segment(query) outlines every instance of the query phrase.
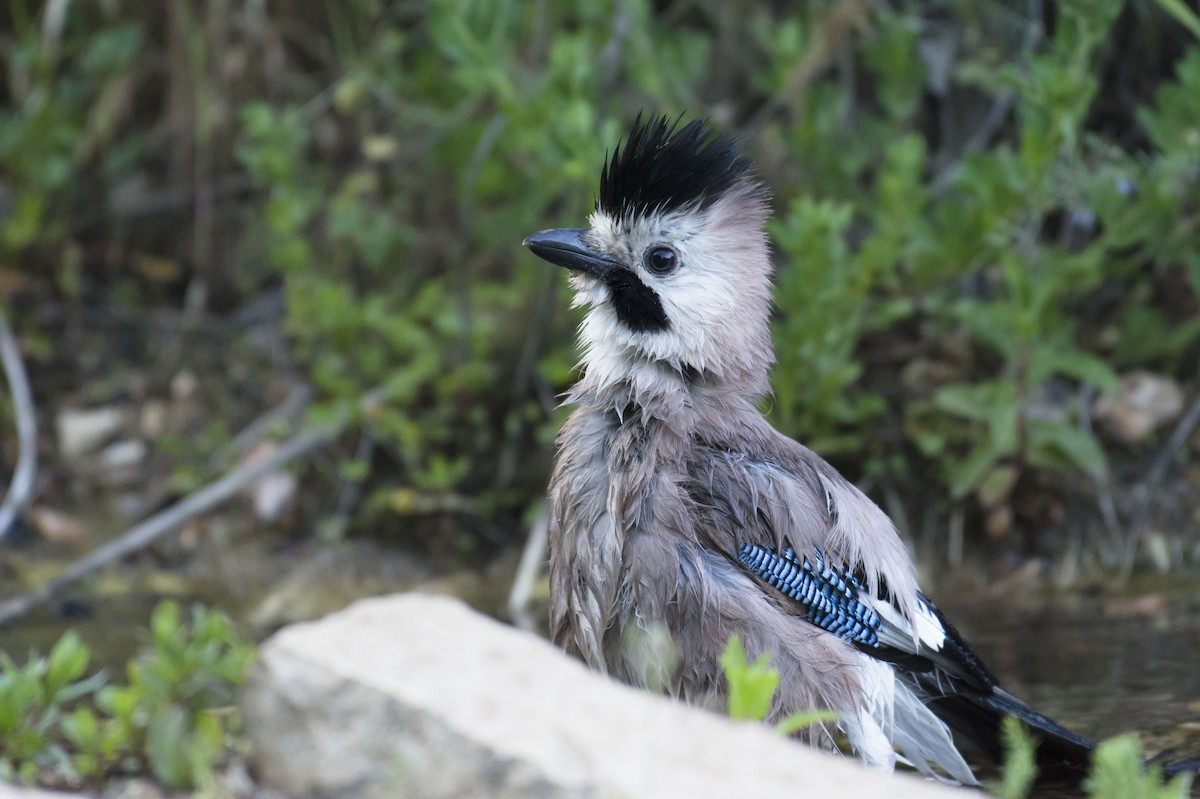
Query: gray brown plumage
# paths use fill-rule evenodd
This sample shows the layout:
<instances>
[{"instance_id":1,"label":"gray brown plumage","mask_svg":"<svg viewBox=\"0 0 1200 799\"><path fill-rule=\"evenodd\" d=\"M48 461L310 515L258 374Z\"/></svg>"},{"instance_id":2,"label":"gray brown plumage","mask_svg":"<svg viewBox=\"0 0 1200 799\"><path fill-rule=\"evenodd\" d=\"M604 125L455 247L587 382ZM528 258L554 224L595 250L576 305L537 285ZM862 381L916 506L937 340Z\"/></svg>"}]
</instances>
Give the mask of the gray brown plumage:
<instances>
[{"instance_id":1,"label":"gray brown plumage","mask_svg":"<svg viewBox=\"0 0 1200 799\"><path fill-rule=\"evenodd\" d=\"M525 240L533 253L569 269L576 304L587 309L580 331L583 375L568 397L575 410L559 435L557 460L550 486L551 631L554 641L598 671L698 703L718 702L725 686L718 660L731 635L738 633L751 657L769 651L782 677L772 716L813 708L832 708L853 749L869 762L890 769L899 759L926 773L970 784L976 781L950 730L988 750L997 748L999 717L1014 712L1053 741L1051 758L1083 758L1092 744L1046 719L1000 690L996 681L918 588L911 559L892 524L876 505L816 454L772 429L755 405L766 394L773 351L769 326L772 268L763 227L769 213L766 195L731 140L711 134L700 121L680 127L663 118L638 124L604 166L597 206L586 229L542 231ZM661 629L674 643L667 651L643 643ZM834 730L820 728L810 737L829 744Z\"/></svg>"}]
</instances>

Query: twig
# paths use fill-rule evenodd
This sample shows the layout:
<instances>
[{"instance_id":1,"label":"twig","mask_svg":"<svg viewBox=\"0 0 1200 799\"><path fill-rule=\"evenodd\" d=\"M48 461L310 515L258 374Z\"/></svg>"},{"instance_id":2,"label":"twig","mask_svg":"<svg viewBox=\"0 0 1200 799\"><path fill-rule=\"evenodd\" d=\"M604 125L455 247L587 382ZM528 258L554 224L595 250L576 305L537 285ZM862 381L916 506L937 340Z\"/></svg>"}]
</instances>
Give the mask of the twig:
<instances>
[{"instance_id":1,"label":"twig","mask_svg":"<svg viewBox=\"0 0 1200 799\"><path fill-rule=\"evenodd\" d=\"M286 423L291 426L312 400L314 392L309 386L302 384L295 384L290 389L284 400L256 419L239 432L228 445L214 457L214 462L232 452L234 458L240 457L269 435L275 426Z\"/></svg>"},{"instance_id":2,"label":"twig","mask_svg":"<svg viewBox=\"0 0 1200 799\"><path fill-rule=\"evenodd\" d=\"M59 592L95 571L143 548L176 529L186 521L207 511L231 498L245 487L263 476L335 437L347 423L344 418L332 423L310 429L285 442L281 447L263 460L239 467L168 508L133 527L119 538L104 545L69 567L43 587L0 605L0 626L28 612L34 607L49 600Z\"/></svg>"},{"instance_id":3,"label":"twig","mask_svg":"<svg viewBox=\"0 0 1200 799\"><path fill-rule=\"evenodd\" d=\"M26 613L35 606L48 600L64 588L76 582L94 571L145 547L190 519L226 501L247 485L273 470L329 440L338 432L338 427L330 426L310 430L290 440L264 460L240 467L131 529L119 538L99 548L83 559L73 564L44 587L0 605L0 625Z\"/></svg>"},{"instance_id":4,"label":"twig","mask_svg":"<svg viewBox=\"0 0 1200 799\"><path fill-rule=\"evenodd\" d=\"M995 96L991 105L978 126L967 139L954 159L936 172L931 184L933 194L938 197L945 192L961 166L964 156L981 151L990 143L992 137L1008 116L1015 104L1018 95L1016 89L1005 89ZM1042 0L1029 0L1026 31L1021 47L1022 54L1028 56L1034 53L1043 36L1042 20L1043 16Z\"/></svg>"},{"instance_id":5,"label":"twig","mask_svg":"<svg viewBox=\"0 0 1200 799\"><path fill-rule=\"evenodd\" d=\"M513 371L512 388L510 396L510 414L515 414L529 383L534 379L537 359L542 349L543 336L548 329L555 304L559 275L547 272L543 276L543 288L537 300L529 328ZM521 434L527 427L523 424L506 425L504 437L497 456L493 489L498 489L508 485L515 471L520 452ZM543 409L548 415L556 405L552 400L543 403Z\"/></svg>"},{"instance_id":6,"label":"twig","mask_svg":"<svg viewBox=\"0 0 1200 799\"><path fill-rule=\"evenodd\" d=\"M18 438L18 455L10 486L0 510L0 541L5 536L17 515L28 503L32 495L37 469L37 428L35 407L27 375L15 337L4 315L0 312L0 358L11 392Z\"/></svg>"},{"instance_id":7,"label":"twig","mask_svg":"<svg viewBox=\"0 0 1200 799\"><path fill-rule=\"evenodd\" d=\"M1097 506L1108 535L1115 543L1117 552L1122 552L1123 528L1114 497L1110 477L1106 475L1093 477L1093 483L1096 494ZM1092 383L1082 383L1079 390L1078 415L1080 429L1091 435L1095 435L1091 410L1097 390Z\"/></svg>"},{"instance_id":8,"label":"twig","mask_svg":"<svg viewBox=\"0 0 1200 799\"><path fill-rule=\"evenodd\" d=\"M1149 512L1150 501L1165 475L1170 464L1176 454L1183 446L1200 421L1200 394L1193 401L1188 410L1177 425L1170 438L1156 457L1140 489L1141 495L1126 532L1125 544L1120 575L1123 582L1131 572L1138 541Z\"/></svg>"},{"instance_id":9,"label":"twig","mask_svg":"<svg viewBox=\"0 0 1200 799\"><path fill-rule=\"evenodd\" d=\"M364 481L361 476L343 479L333 516L328 528L322 530L332 539L341 539L349 525L350 517L360 498ZM375 448L375 438L373 426L365 423L353 458L357 462L367 462L372 458Z\"/></svg>"},{"instance_id":10,"label":"twig","mask_svg":"<svg viewBox=\"0 0 1200 799\"><path fill-rule=\"evenodd\" d=\"M508 600L508 607L511 619L518 628L532 631L537 628L529 609L533 586L546 560L548 537L548 509L543 506L532 526L520 559Z\"/></svg>"}]
</instances>

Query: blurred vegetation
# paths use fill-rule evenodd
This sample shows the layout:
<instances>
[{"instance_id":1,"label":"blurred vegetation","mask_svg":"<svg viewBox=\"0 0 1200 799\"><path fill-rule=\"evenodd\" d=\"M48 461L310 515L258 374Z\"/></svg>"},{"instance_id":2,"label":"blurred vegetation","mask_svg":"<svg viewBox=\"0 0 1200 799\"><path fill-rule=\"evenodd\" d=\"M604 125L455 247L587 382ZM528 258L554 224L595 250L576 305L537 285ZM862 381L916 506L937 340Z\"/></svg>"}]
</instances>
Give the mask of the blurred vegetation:
<instances>
[{"instance_id":1,"label":"blurred vegetation","mask_svg":"<svg viewBox=\"0 0 1200 799\"><path fill-rule=\"evenodd\" d=\"M254 646L237 633L225 615L195 605L186 621L178 604L167 600L154 609L149 640L142 653L128 663L126 684L111 683L103 671L86 676L92 653L73 630L63 634L46 657L31 655L21 667L6 654L0 653L0 780L74 787L105 784L112 778L151 774L169 790L212 789L217 778L216 769L232 749L240 718L233 705L234 695L255 655Z\"/></svg>"},{"instance_id":2,"label":"blurred vegetation","mask_svg":"<svg viewBox=\"0 0 1200 799\"><path fill-rule=\"evenodd\" d=\"M720 665L727 684L727 715L735 720L764 722L770 714L772 702L780 681L780 672L770 665L773 655L769 652L762 652L753 662L749 661L740 638L735 632L730 638L720 660ZM833 710L811 709L789 713L775 724L775 731L782 735L791 735L812 726L836 722L841 715Z\"/></svg>"},{"instance_id":3,"label":"blurred vegetation","mask_svg":"<svg viewBox=\"0 0 1200 799\"><path fill-rule=\"evenodd\" d=\"M337 483L368 487L351 526L461 550L513 540L545 486L559 393L570 384L575 357L561 274L525 256L518 243L534 229L581 223L592 203L600 165L638 110L704 115L741 138L775 195L779 286L772 420L830 458L941 543L949 513L1027 549L1055 546L1049 532L1078 518L1097 528L1096 496L1129 477L1114 473L1113 458L1146 459L1160 440L1127 447L1098 437L1087 408L1128 369L1147 368L1194 387L1200 350L1200 59L1195 12L1168 0L945 0L938 2L823 0L801 5L746 2L607 0L584 4L483 0L300 3L13 0L0 13L0 301L16 318L44 402L53 407L75 342L102 323L133 318L154 358L183 360L187 348L161 348L148 318L165 308L178 315L186 344L205 328L227 352L202 379L219 385L249 334L240 320L264 312L287 342L230 392L261 411L297 381L317 388L321 413L358 412L367 447L345 448L339 468L310 475L317 517L333 517ZM181 474L191 474L229 437L218 427L171 449ZM79 392L94 399L122 391L108 363L66 382L108 386ZM358 397L379 386L386 397L373 412L356 411Z\"/></svg>"},{"instance_id":4,"label":"blurred vegetation","mask_svg":"<svg viewBox=\"0 0 1200 799\"><path fill-rule=\"evenodd\" d=\"M1185 799L1190 795L1194 775L1185 771L1166 780L1160 764L1144 762L1141 745L1136 736L1124 735L1105 740L1099 744L1094 754L1088 776L1081 785L1086 795L1098 799ZM1031 794L1037 774L1035 751L1039 741L1016 717L1006 717L1003 723L1005 760L1000 780L988 786L989 792L1001 799L1023 799Z\"/></svg>"}]
</instances>

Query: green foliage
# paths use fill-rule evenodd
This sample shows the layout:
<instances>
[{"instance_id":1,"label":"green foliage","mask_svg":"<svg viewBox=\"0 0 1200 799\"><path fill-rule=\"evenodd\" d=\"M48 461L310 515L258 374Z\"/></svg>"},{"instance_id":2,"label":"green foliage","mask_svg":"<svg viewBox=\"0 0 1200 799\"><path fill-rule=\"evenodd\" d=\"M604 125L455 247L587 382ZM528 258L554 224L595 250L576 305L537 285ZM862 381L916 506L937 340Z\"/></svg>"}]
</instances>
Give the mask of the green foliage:
<instances>
[{"instance_id":1,"label":"green foliage","mask_svg":"<svg viewBox=\"0 0 1200 799\"><path fill-rule=\"evenodd\" d=\"M1004 760L1002 774L999 782L990 786L990 792L1001 799L1023 799L1028 795L1036 776L1036 761L1035 754L1037 742L1026 727L1016 717L1010 716L1003 719L1002 730L1004 749Z\"/></svg>"},{"instance_id":2,"label":"green foliage","mask_svg":"<svg viewBox=\"0 0 1200 799\"><path fill-rule=\"evenodd\" d=\"M1087 424L1084 401L1117 386L1116 372L1142 367L1190 379L1200 336L1200 251L1195 247L1200 166L1200 52L1186 31L1197 15L1173 0L1125 14L1117 0L1063 2L1052 27L1006 3L955 4L932 21L922 4L848 4L824 0L795 8L751 3L733 14L714 2L675 7L639 0L570 4L433 0L419 8L360 0L321 6L271 6L253 27L228 18L197 21L185 13L173 38L122 5L68 4L62 29L44 26L28 2L13 2L0 56L6 90L0 101L0 273L13 268L82 307L130 304L121 258L94 255L147 247L119 199L133 186L166 184L167 194L213 200L189 210L195 227L171 236L171 255L241 302L279 284L287 301L288 368L320 390L320 415L356 408L362 394L382 386L384 401L358 418L376 446L354 473L373 495L363 506L373 529L406 528L421 508L469 508L488 529L510 528L544 485L545 449L562 415L551 410L576 361L558 273L525 257L519 241L536 228L582 224L595 189L598 167L638 111L714 117L714 126L738 133L777 199L778 304L772 421L849 469L923 486L936 498L997 508L1046 476L1083 485L1107 478L1109 454ZM236 242L203 260L204 224L211 240ZM1169 79L1157 50L1181 54ZM168 66L147 80L144 63ZM204 477L180 471L182 487Z\"/></svg>"},{"instance_id":3,"label":"green foliage","mask_svg":"<svg viewBox=\"0 0 1200 799\"><path fill-rule=\"evenodd\" d=\"M761 721L770 716L772 701L780 679L779 671L770 666L771 656L769 652L762 652L754 662L749 662L739 636L735 633L729 640L720 660L721 667L727 681L728 703L728 715L735 720ZM779 721L775 728L781 735L788 735L810 726L836 721L839 714L825 710L811 710L791 713Z\"/></svg>"},{"instance_id":4,"label":"green foliage","mask_svg":"<svg viewBox=\"0 0 1200 799\"><path fill-rule=\"evenodd\" d=\"M30 657L23 666L17 666L7 653L0 652L0 780L32 782L42 770L54 768L69 761L69 757L58 739L58 731L65 723L66 706L95 691L104 681L100 673L84 679L90 655L76 633L68 632L56 643L48 657Z\"/></svg>"},{"instance_id":5,"label":"green foliage","mask_svg":"<svg viewBox=\"0 0 1200 799\"><path fill-rule=\"evenodd\" d=\"M8 103L0 105L0 170L4 173L5 207L0 214L0 257L10 257L34 245L60 246L68 231L62 211L74 194L77 166L101 148L108 149L105 165L118 170L145 144L140 137L114 142L115 124L122 114L121 96L143 45L143 31L136 22L115 22L89 36L58 39L35 23L22 2L13 2L10 9L14 18L12 37L0 51L0 73L5 74L11 95Z\"/></svg>"},{"instance_id":6,"label":"green foliage","mask_svg":"<svg viewBox=\"0 0 1200 799\"><path fill-rule=\"evenodd\" d=\"M817 201L803 195L788 206L773 231L785 264L781 269L775 419L827 452L863 449L864 434L886 408L888 395L907 404L904 435L937 466L952 498L976 498L985 508L1007 503L1022 474L1032 471L1106 478L1108 457L1093 433L1080 423L1077 385L1111 393L1118 378L1094 331L1081 329L1079 308L1105 286L1127 279L1134 262L1195 263L1195 247L1178 247L1184 232L1154 193L1131 191L1128 186L1169 179L1157 170L1197 170L1196 100L1200 49L1180 62L1178 84L1161 87L1155 108L1141 110L1141 120L1163 152L1140 159L1115 152L1087 134L1086 124L1099 85L1095 65L1120 6L1119 2L1068 4L1052 41L1021 63L997 71L987 51L960 66L962 77L1014 107L1018 124L1012 143L970 155L929 181L932 164L920 138L895 135L912 117L902 89L887 87L896 74L910 74L911 43L898 33L865 49L865 63L888 100L881 109L886 139L865 123L866 137L839 137L840 119L821 117L821 97L811 93L807 110L815 139L836 142L841 163L867 165L870 152L882 152L872 194L845 194L850 176L831 176L828 187L816 181L813 193L846 199ZM925 348L954 340L953 356L931 357L938 382L902 385L870 383L861 358L864 343L917 323ZM1118 363L1141 363L1183 352L1200 337L1200 321L1168 322L1150 303L1131 302L1121 310ZM805 139L795 158L811 157L811 141ZM1115 254L1136 247L1135 259ZM1186 202L1172 184L1174 202ZM1048 236L1052 221L1061 231Z\"/></svg>"},{"instance_id":7,"label":"green foliage","mask_svg":"<svg viewBox=\"0 0 1200 799\"><path fill-rule=\"evenodd\" d=\"M1095 752L1089 775L1082 785L1087 795L1099 799L1184 799L1189 796L1193 775L1184 772L1164 783L1161 766L1145 764L1140 743L1135 736L1121 736L1103 741ZM1036 775L1035 753L1037 741L1026 727L1014 717L1006 717L1003 723L1005 758L1000 781L990 786L991 793L1002 799L1021 799L1028 796Z\"/></svg>"},{"instance_id":8,"label":"green foliage","mask_svg":"<svg viewBox=\"0 0 1200 799\"><path fill-rule=\"evenodd\" d=\"M1192 774L1180 774L1167 783L1163 782L1161 768L1156 765L1144 766L1140 743L1135 736L1121 736L1103 742L1096 751L1090 776L1084 786L1089 795L1098 799L1186 799L1190 794Z\"/></svg>"},{"instance_id":9,"label":"green foliage","mask_svg":"<svg viewBox=\"0 0 1200 799\"><path fill-rule=\"evenodd\" d=\"M47 658L32 657L19 668L5 654L0 657L0 778L32 782L44 777L72 783L97 779L114 772L147 771L172 791L209 786L215 778L215 768L231 744L239 722L232 708L235 692L254 656L254 647L242 638L223 614L195 605L185 623L178 603L167 601L156 607L151 620L151 639L143 654L128 664L126 684L107 684L103 672L84 678L90 654L75 632L64 633Z\"/></svg>"}]
</instances>

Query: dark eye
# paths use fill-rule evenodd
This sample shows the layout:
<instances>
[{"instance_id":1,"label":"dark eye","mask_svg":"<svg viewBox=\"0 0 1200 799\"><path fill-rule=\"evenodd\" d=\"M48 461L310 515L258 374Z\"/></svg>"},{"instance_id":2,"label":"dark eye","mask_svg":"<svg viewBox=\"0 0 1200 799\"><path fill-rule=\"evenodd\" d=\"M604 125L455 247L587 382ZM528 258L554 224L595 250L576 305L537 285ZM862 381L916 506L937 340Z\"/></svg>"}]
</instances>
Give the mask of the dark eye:
<instances>
[{"instance_id":1,"label":"dark eye","mask_svg":"<svg viewBox=\"0 0 1200 799\"><path fill-rule=\"evenodd\" d=\"M654 274L662 276L671 272L677 268L679 261L677 254L673 249L665 246L657 246L648 251L645 257L645 264L648 270Z\"/></svg>"}]
</instances>

